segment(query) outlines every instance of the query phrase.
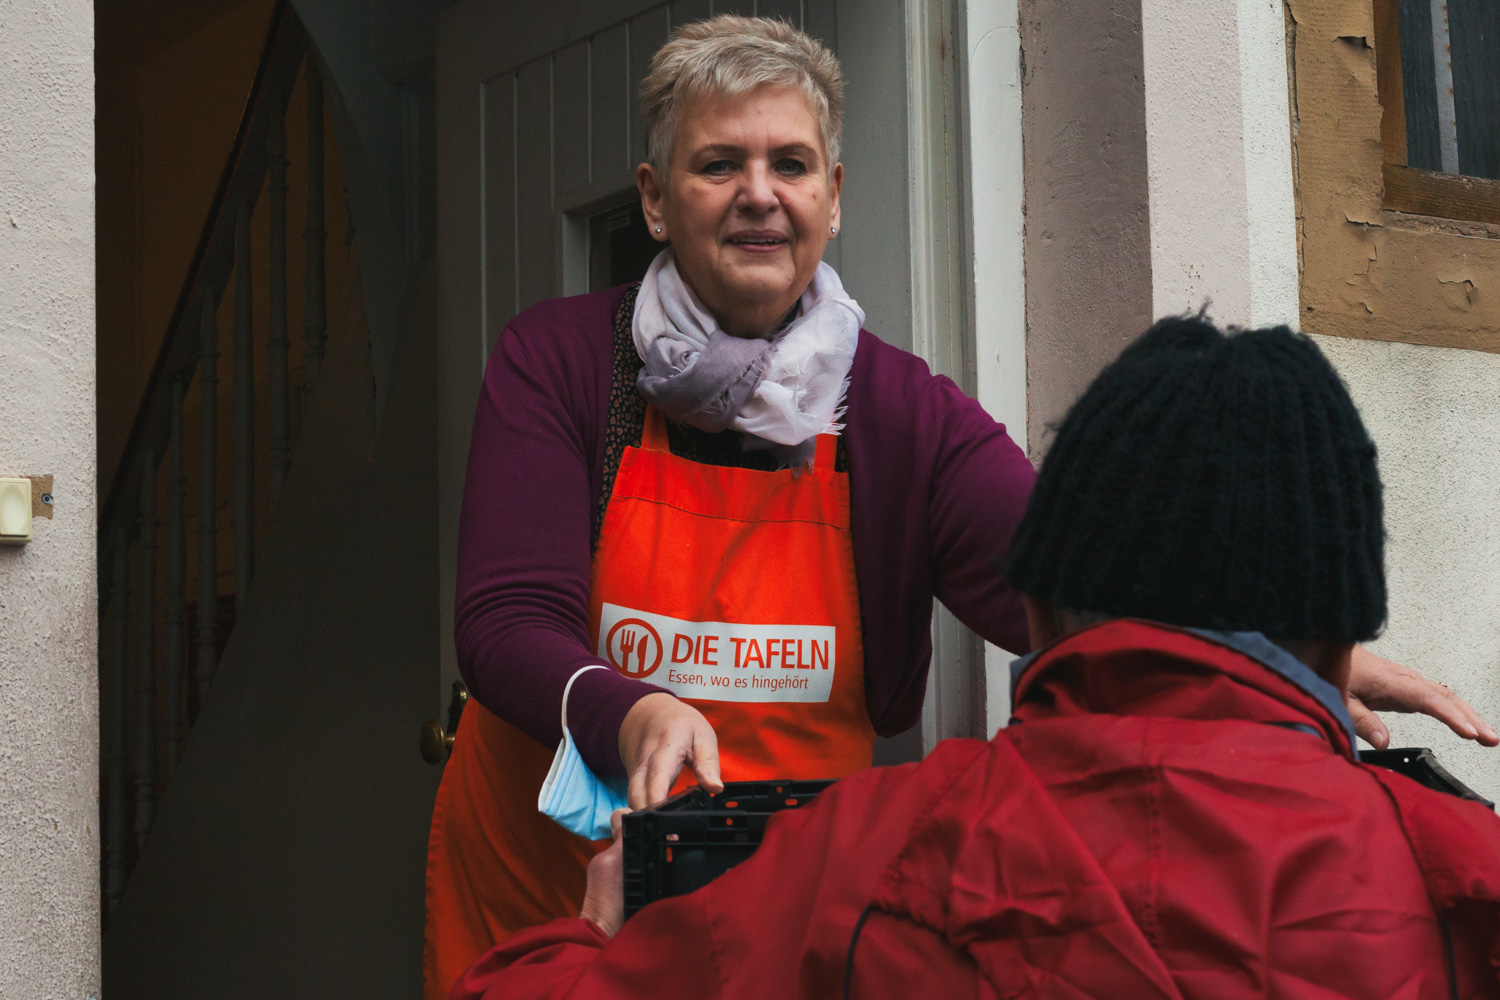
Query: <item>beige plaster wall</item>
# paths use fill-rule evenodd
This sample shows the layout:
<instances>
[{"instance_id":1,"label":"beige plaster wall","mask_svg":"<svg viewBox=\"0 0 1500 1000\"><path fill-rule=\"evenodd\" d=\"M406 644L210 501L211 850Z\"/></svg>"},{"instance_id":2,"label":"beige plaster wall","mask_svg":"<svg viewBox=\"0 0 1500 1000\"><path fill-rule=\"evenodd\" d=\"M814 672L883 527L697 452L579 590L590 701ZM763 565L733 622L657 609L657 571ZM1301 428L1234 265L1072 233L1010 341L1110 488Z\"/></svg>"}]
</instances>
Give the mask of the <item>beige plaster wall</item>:
<instances>
[{"instance_id":1,"label":"beige plaster wall","mask_svg":"<svg viewBox=\"0 0 1500 1000\"><path fill-rule=\"evenodd\" d=\"M1494 724L1500 725L1500 355L1476 351L1320 336L1317 342L1344 377L1379 450L1379 465L1385 489L1390 618L1386 633L1372 648L1455 688ZM1386 715L1395 746L1430 746L1451 771L1491 799L1500 800L1500 752L1463 741L1425 717Z\"/></svg>"},{"instance_id":2,"label":"beige plaster wall","mask_svg":"<svg viewBox=\"0 0 1500 1000\"><path fill-rule=\"evenodd\" d=\"M1215 17L1203 17L1201 0L1147 0L1141 4L1146 142L1148 154L1153 315L1157 317L1193 311L1208 303L1210 315L1221 324L1261 326L1296 322L1298 307L1294 197L1289 142L1285 32L1279 1L1243 0L1215 5Z\"/></svg>"},{"instance_id":3,"label":"beige plaster wall","mask_svg":"<svg viewBox=\"0 0 1500 1000\"><path fill-rule=\"evenodd\" d=\"M99 990L97 840L94 339L94 130L93 13L89 0L0 0L0 34L7 50L0 69L0 474L53 474L56 518L37 523L34 541L22 548L0 547L0 997L84 999Z\"/></svg>"},{"instance_id":4,"label":"beige plaster wall","mask_svg":"<svg viewBox=\"0 0 1500 1000\"><path fill-rule=\"evenodd\" d=\"M1153 298L1140 0L1119 0L1083 5L1060 0L1021 0L1022 123L1026 213L1025 220L1027 447L1034 460L1040 458L1054 426L1101 368L1151 323Z\"/></svg>"},{"instance_id":5,"label":"beige plaster wall","mask_svg":"<svg viewBox=\"0 0 1500 1000\"><path fill-rule=\"evenodd\" d=\"M1302 325L1307 330L1330 335L1500 351L1500 227L1459 223L1383 210L1381 111L1376 84L1375 37L1371 0L1288 0L1288 37L1298 209Z\"/></svg>"}]
</instances>

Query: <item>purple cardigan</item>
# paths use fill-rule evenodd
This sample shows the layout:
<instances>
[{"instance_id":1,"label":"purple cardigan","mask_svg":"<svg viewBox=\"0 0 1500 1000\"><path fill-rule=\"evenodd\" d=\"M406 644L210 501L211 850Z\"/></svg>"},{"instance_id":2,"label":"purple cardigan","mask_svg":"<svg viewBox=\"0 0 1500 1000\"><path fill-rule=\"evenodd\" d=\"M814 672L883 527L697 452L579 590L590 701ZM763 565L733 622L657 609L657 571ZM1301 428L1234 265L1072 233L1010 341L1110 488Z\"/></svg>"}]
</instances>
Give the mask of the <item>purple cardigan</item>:
<instances>
[{"instance_id":1,"label":"purple cardigan","mask_svg":"<svg viewBox=\"0 0 1500 1000\"><path fill-rule=\"evenodd\" d=\"M539 303L510 321L489 360L475 416L460 523L454 634L460 670L477 701L550 748L560 740L560 705L564 685L579 666L605 662L589 649L587 633L592 512L600 494L611 376L613 316L624 288ZM1028 459L986 412L946 377L932 375L922 360L861 331L850 379L844 445L851 478L851 527L864 635L866 696L872 723L882 736L903 732L919 720L931 653L930 620L934 595L981 636L1019 655L1029 648L1020 598L1001 579L1003 558L1032 488L1035 473ZM622 775L617 732L633 702L659 688L606 669L580 675L569 698L569 724L584 760L600 775Z\"/></svg>"}]
</instances>

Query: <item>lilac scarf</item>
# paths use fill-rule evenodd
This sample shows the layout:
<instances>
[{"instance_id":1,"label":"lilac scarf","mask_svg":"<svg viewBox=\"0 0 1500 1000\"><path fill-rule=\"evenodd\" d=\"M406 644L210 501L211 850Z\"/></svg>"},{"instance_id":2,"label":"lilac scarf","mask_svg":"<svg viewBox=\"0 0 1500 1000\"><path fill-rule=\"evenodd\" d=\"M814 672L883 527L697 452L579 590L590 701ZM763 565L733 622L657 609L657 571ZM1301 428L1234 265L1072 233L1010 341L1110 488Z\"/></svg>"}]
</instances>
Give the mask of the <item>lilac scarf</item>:
<instances>
[{"instance_id":1,"label":"lilac scarf","mask_svg":"<svg viewBox=\"0 0 1500 1000\"><path fill-rule=\"evenodd\" d=\"M783 467L801 467L812 460L816 435L841 431L842 404L864 314L856 302L847 296L835 269L821 262L802 298L795 319L765 339L740 338L725 333L679 275L671 248L658 255L646 274L636 299L632 336L644 365L636 385L647 401L674 420L714 433L728 429L743 432L746 450L769 450Z\"/></svg>"}]
</instances>

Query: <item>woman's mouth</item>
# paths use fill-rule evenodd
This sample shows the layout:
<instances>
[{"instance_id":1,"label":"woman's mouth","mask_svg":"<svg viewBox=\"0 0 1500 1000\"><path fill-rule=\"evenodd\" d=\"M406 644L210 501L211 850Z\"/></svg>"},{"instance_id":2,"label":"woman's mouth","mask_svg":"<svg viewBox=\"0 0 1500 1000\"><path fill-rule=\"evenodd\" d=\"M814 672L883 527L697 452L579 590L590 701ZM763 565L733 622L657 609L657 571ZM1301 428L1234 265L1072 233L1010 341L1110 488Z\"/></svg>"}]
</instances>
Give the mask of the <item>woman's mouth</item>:
<instances>
[{"instance_id":1,"label":"woman's mouth","mask_svg":"<svg viewBox=\"0 0 1500 1000\"><path fill-rule=\"evenodd\" d=\"M730 245L745 252L756 254L768 254L776 252L788 243L787 237L778 231L745 231L731 235L727 240Z\"/></svg>"}]
</instances>

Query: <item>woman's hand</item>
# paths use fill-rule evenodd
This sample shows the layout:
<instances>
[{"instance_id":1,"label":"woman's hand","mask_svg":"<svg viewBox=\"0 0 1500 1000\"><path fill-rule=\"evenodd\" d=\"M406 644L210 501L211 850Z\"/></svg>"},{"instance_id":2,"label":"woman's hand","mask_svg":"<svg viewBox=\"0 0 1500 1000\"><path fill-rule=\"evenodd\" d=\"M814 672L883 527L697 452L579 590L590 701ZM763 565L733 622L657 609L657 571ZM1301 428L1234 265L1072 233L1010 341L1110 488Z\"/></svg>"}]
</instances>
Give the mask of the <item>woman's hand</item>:
<instances>
[{"instance_id":1,"label":"woman's hand","mask_svg":"<svg viewBox=\"0 0 1500 1000\"><path fill-rule=\"evenodd\" d=\"M588 865L586 893L580 911L580 917L593 921L605 935L612 938L619 932L624 920L622 815L630 810L618 809L611 815L611 828L614 841L609 848L595 856Z\"/></svg>"},{"instance_id":2,"label":"woman's hand","mask_svg":"<svg viewBox=\"0 0 1500 1000\"><path fill-rule=\"evenodd\" d=\"M1486 746L1500 745L1500 737L1467 702L1446 686L1429 680L1410 668L1385 659L1357 645L1352 652L1349 689L1346 700L1357 734L1377 749L1387 748L1390 738L1389 730L1374 712L1389 711L1426 714L1445 724L1462 738L1473 739Z\"/></svg>"},{"instance_id":3,"label":"woman's hand","mask_svg":"<svg viewBox=\"0 0 1500 1000\"><path fill-rule=\"evenodd\" d=\"M629 778L627 799L631 810L644 809L666 798L684 765L690 764L703 787L712 792L722 791L716 733L702 714L666 692L654 692L638 700L628 712L620 728L619 749Z\"/></svg>"}]
</instances>

